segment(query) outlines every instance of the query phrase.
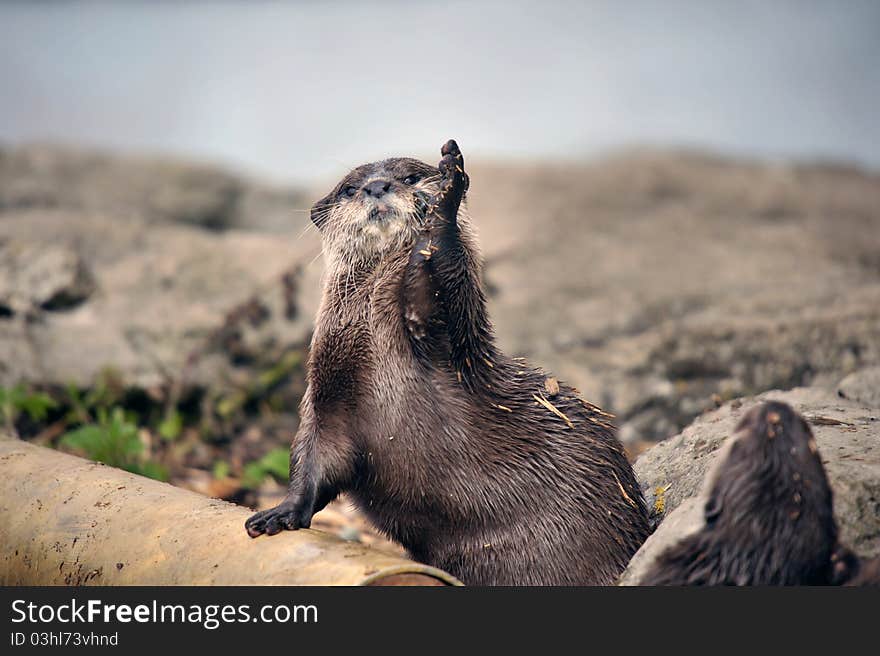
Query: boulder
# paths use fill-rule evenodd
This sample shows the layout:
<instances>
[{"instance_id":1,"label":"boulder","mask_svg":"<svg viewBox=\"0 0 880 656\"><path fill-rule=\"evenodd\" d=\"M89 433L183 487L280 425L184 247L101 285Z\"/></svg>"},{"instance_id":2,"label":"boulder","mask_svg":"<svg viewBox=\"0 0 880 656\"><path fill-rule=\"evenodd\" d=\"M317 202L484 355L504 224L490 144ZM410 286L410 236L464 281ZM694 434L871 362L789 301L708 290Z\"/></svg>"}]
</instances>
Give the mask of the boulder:
<instances>
[{"instance_id":1,"label":"boulder","mask_svg":"<svg viewBox=\"0 0 880 656\"><path fill-rule=\"evenodd\" d=\"M56 310L74 306L86 300L94 290L94 278L82 258L72 248L64 246L46 246L35 243L24 243L8 242L0 244L0 314L9 317L15 314L37 312L41 309Z\"/></svg>"},{"instance_id":2,"label":"boulder","mask_svg":"<svg viewBox=\"0 0 880 656\"><path fill-rule=\"evenodd\" d=\"M753 397L735 400L701 416L678 435L651 448L640 456L634 467L647 501L659 523L658 528L635 555L621 580L623 584L637 585L652 562L664 550L698 528L702 523L703 500L701 496L704 478L721 446L747 411L761 402L772 399L788 403L806 419L813 430L834 495L834 511L839 525L841 541L863 557L880 556L880 409L838 397L831 392L818 388L800 388L787 391L772 391Z\"/></svg>"}]
</instances>

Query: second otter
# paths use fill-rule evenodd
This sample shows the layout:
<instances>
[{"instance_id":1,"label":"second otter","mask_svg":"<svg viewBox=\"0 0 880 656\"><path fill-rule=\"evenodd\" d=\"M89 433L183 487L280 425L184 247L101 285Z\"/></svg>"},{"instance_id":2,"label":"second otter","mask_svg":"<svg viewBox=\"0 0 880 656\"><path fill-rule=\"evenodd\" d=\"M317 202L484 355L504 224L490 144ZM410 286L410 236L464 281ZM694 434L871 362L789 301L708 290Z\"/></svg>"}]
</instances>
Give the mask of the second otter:
<instances>
[{"instance_id":1,"label":"second otter","mask_svg":"<svg viewBox=\"0 0 880 656\"><path fill-rule=\"evenodd\" d=\"M340 493L347 492L377 527L408 550L414 559L445 569L468 584L612 584L649 533L644 503L632 470L604 412L578 398L574 389L548 380L543 372L503 355L496 346L487 313L476 240L462 201L469 182L459 148L452 140L443 147L438 169L410 158L390 159L356 168L312 209L312 218L322 234L327 271L310 354L306 391L300 409L301 425L292 445L289 493L279 506L253 515L245 524L251 537L309 526L312 516Z\"/></svg>"},{"instance_id":2,"label":"second otter","mask_svg":"<svg viewBox=\"0 0 880 656\"><path fill-rule=\"evenodd\" d=\"M662 553L642 581L644 585L825 585L851 575L843 572L835 573L835 560L855 570L859 564L854 555L839 547L837 526L833 515L832 492L809 425L787 404L771 401L752 409L743 418L706 478L707 498L703 511L704 526Z\"/></svg>"}]
</instances>

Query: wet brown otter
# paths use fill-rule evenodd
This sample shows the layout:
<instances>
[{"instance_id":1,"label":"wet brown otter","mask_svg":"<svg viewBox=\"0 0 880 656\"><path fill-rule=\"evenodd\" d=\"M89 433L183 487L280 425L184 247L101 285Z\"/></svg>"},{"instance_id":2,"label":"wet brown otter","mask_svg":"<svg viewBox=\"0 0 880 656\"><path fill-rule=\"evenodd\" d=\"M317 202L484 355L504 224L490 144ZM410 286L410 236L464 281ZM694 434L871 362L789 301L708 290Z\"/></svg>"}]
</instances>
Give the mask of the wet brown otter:
<instances>
[{"instance_id":1,"label":"wet brown otter","mask_svg":"<svg viewBox=\"0 0 880 656\"><path fill-rule=\"evenodd\" d=\"M834 569L854 567L845 562L851 554L837 545L837 526L833 515L831 490L811 430L805 421L785 403L769 402L753 409L743 418L707 479L708 498L704 510L704 526L661 554L643 581L643 585L821 585L845 580L847 575Z\"/></svg>"},{"instance_id":2,"label":"wet brown otter","mask_svg":"<svg viewBox=\"0 0 880 656\"><path fill-rule=\"evenodd\" d=\"M409 158L390 159L356 168L312 208L312 218L322 233L327 271L310 354L307 390L300 407L301 425L292 445L290 488L281 505L250 517L245 526L252 537L308 526L313 515L341 492L347 492L377 527L406 548L414 559L445 569L469 584L610 584L648 534L644 503L632 470L604 412L578 398L573 388L548 380L543 373L498 351L486 310L476 240L462 201L469 182L459 148L452 140L443 147L439 169Z\"/></svg>"}]
</instances>

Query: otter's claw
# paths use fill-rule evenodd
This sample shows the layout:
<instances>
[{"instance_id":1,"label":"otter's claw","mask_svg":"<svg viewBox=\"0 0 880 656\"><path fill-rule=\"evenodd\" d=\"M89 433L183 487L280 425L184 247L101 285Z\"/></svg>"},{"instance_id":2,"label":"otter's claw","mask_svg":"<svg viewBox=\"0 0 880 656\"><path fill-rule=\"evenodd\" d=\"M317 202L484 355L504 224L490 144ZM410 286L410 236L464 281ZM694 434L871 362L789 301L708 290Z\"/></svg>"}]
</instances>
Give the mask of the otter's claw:
<instances>
[{"instance_id":1,"label":"otter's claw","mask_svg":"<svg viewBox=\"0 0 880 656\"><path fill-rule=\"evenodd\" d=\"M297 508L293 503L283 502L276 507L256 513L246 521L245 527L249 536L253 538L263 534L274 535L284 530L296 530L300 528L308 528L312 519Z\"/></svg>"}]
</instances>

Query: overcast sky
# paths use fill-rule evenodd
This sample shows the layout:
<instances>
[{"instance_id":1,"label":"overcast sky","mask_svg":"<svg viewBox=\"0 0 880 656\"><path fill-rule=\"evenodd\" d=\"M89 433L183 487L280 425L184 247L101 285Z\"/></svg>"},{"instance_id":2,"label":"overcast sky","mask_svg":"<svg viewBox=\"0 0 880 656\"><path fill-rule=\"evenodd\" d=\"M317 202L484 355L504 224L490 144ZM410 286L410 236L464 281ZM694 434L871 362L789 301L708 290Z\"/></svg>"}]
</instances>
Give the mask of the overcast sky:
<instances>
[{"instance_id":1,"label":"overcast sky","mask_svg":"<svg viewBox=\"0 0 880 656\"><path fill-rule=\"evenodd\" d=\"M467 153L496 157L585 157L616 147L648 143L699 146L759 157L834 158L880 167L880 1L810 1L488 2L446 0L426 2L152 2L0 2L0 141L54 140L219 160L247 171L289 181L330 178L360 162L394 154L432 155L446 138L456 137Z\"/></svg>"}]
</instances>

